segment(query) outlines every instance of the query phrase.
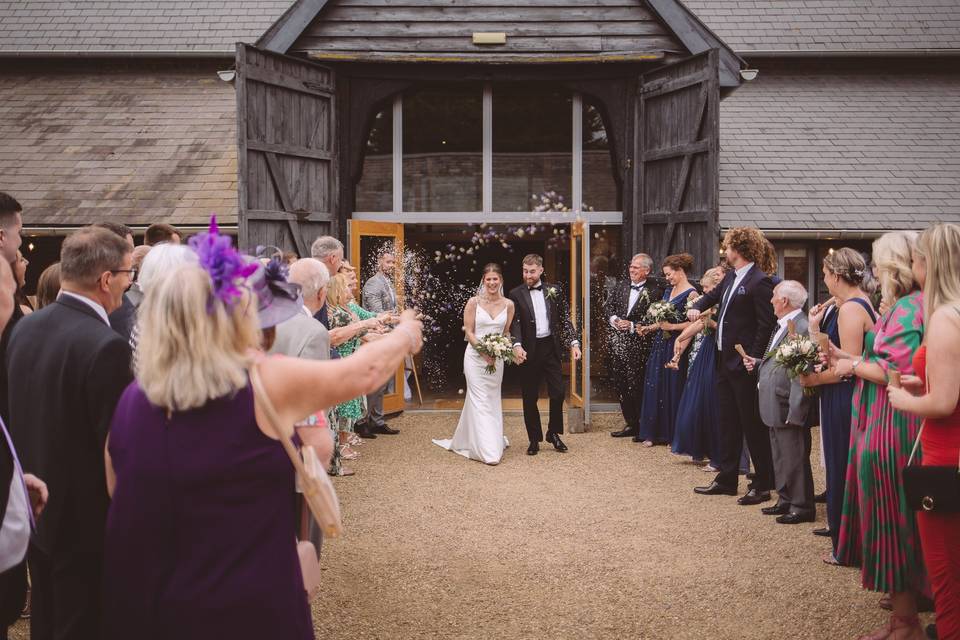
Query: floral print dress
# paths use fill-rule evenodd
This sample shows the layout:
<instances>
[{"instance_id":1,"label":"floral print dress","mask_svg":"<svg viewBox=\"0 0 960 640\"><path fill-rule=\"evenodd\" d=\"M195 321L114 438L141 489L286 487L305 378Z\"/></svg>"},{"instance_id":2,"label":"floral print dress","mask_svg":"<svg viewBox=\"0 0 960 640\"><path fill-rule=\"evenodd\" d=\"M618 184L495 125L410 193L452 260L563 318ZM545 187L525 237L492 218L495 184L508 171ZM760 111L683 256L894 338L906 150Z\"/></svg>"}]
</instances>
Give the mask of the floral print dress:
<instances>
[{"instance_id":1,"label":"floral print dress","mask_svg":"<svg viewBox=\"0 0 960 640\"><path fill-rule=\"evenodd\" d=\"M841 564L861 566L863 588L884 593L896 593L912 590L929 593L914 511L908 507L901 477L921 424L920 418L893 409L888 400L886 386L859 379L853 396L850 449L840 533L837 548L837 559ZM865 336L864 362L878 363L886 372L895 370L905 374L914 374L912 358L923 340L922 293L915 292L899 299Z\"/></svg>"}]
</instances>

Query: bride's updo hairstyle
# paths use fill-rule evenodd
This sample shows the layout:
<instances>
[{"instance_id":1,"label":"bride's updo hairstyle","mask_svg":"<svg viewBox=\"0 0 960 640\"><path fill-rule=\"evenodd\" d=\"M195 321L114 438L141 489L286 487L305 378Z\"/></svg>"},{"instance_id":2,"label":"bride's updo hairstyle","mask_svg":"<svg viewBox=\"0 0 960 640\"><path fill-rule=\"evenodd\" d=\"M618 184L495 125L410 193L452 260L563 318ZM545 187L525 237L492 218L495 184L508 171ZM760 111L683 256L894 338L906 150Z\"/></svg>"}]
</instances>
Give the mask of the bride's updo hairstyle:
<instances>
[{"instance_id":1,"label":"bride's updo hairstyle","mask_svg":"<svg viewBox=\"0 0 960 640\"><path fill-rule=\"evenodd\" d=\"M493 272L497 273L500 277L502 281L503 275L501 266L496 263L488 263L484 266L482 274L482 278L485 278L488 273Z\"/></svg>"}]
</instances>

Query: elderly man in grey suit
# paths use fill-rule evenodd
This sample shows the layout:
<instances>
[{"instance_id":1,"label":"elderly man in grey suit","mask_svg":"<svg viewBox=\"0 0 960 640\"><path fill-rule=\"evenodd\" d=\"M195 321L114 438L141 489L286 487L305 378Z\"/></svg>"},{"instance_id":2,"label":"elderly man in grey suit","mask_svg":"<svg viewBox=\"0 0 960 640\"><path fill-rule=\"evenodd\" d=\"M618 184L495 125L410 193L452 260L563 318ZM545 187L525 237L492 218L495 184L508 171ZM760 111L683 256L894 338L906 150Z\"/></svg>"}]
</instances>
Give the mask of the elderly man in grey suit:
<instances>
[{"instance_id":1,"label":"elderly man in grey suit","mask_svg":"<svg viewBox=\"0 0 960 640\"><path fill-rule=\"evenodd\" d=\"M378 261L378 272L365 282L362 291L362 306L368 311L379 314L397 309L397 298L393 282L396 260L395 254L391 251L383 251ZM357 426L357 432L362 437L367 437L363 433L386 434L391 435L398 434L399 430L391 428L385 424L383 413L383 395L393 383L393 380L379 390L367 396L368 415L365 421Z\"/></svg>"},{"instance_id":2,"label":"elderly man in grey suit","mask_svg":"<svg viewBox=\"0 0 960 640\"><path fill-rule=\"evenodd\" d=\"M803 522L812 522L815 518L814 490L810 460L811 446L811 432L815 406L811 397L805 396L799 380L790 378L786 369L780 366L768 355L779 346L788 334L788 326L792 322L798 335L808 332L807 320L801 309L809 296L800 282L787 280L775 286L771 302L778 320L765 354L761 359L745 358L744 365L750 371L758 369L759 408L762 420L769 427L775 480L779 498L777 505L761 509L765 515L776 515L779 524L797 524Z\"/></svg>"},{"instance_id":3,"label":"elderly man in grey suit","mask_svg":"<svg viewBox=\"0 0 960 640\"><path fill-rule=\"evenodd\" d=\"M330 356L330 339L328 331L314 316L324 305L326 296L326 289L329 279L329 273L324 263L312 258L306 258L297 261L290 266L289 281L300 285L303 299L303 312L278 325L276 329L276 338L270 352L295 357L317 360L327 360Z\"/></svg>"}]
</instances>

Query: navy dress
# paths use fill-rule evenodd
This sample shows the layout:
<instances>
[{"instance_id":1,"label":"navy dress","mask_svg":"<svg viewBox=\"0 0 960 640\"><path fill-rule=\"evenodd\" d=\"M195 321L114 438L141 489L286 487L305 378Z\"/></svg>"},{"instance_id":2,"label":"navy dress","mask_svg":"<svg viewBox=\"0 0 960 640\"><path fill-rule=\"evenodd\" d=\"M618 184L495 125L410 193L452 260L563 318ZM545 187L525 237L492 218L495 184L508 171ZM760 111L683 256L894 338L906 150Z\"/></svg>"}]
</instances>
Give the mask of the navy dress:
<instances>
[{"instance_id":1,"label":"navy dress","mask_svg":"<svg viewBox=\"0 0 960 640\"><path fill-rule=\"evenodd\" d=\"M166 415L165 410L152 406L135 381L126 389L119 402L111 424L109 450L118 481L108 515L105 540L103 637L107 639L177 640L208 640L212 638L276 638L307 640L315 638L296 548L294 470L281 444L263 434L255 421L253 392L249 384L234 395L214 400L197 409Z\"/></svg>"},{"instance_id":2,"label":"navy dress","mask_svg":"<svg viewBox=\"0 0 960 640\"><path fill-rule=\"evenodd\" d=\"M821 430L826 466L827 518L834 550L836 552L840 529L848 462L851 424L852 402L855 383L855 379L820 386L820 416ZM821 331L828 335L834 345L840 346L839 323L839 308L834 308L825 318ZM868 313L872 322L877 321L870 304L861 299L854 298L846 301L860 304Z\"/></svg>"},{"instance_id":3,"label":"navy dress","mask_svg":"<svg viewBox=\"0 0 960 640\"><path fill-rule=\"evenodd\" d=\"M674 344L680 332L671 332L657 331L646 366L639 434L640 439L651 441L656 444L668 444L673 442L676 415L686 376L686 359L681 359L679 370L669 369L663 366L673 358ZM685 316L687 297L696 289L690 288L670 300L670 289L665 290L663 300L668 301L676 308L678 317Z\"/></svg>"},{"instance_id":4,"label":"navy dress","mask_svg":"<svg viewBox=\"0 0 960 640\"><path fill-rule=\"evenodd\" d=\"M689 455L695 460L702 460L708 456L712 459L717 455L719 427L719 408L716 377L717 353L715 331L711 330L710 334L700 334L697 338L691 354L687 380L677 410L672 452L679 455Z\"/></svg>"}]
</instances>

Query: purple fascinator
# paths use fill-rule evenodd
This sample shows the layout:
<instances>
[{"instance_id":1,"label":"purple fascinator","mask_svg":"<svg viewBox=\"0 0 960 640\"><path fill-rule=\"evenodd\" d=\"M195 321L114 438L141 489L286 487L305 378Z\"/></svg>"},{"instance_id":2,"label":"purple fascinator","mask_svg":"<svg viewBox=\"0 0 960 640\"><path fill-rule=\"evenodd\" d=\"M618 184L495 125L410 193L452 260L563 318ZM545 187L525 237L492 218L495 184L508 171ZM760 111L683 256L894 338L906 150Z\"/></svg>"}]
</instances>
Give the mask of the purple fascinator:
<instances>
[{"instance_id":1,"label":"purple fascinator","mask_svg":"<svg viewBox=\"0 0 960 640\"><path fill-rule=\"evenodd\" d=\"M257 264L245 261L243 257L232 245L232 238L219 233L215 215L212 215L208 232L199 233L189 240L190 247L197 253L200 265L210 276L215 297L228 307L232 306L243 294L242 286L245 280L257 270Z\"/></svg>"},{"instance_id":2,"label":"purple fascinator","mask_svg":"<svg viewBox=\"0 0 960 640\"><path fill-rule=\"evenodd\" d=\"M268 261L254 262L256 266L256 271L249 281L251 287L258 297L258 312L260 327L264 329L275 326L289 319L302 312L303 302L300 295L301 287L295 283L288 282L287 278L289 270L286 264L276 257Z\"/></svg>"}]
</instances>

